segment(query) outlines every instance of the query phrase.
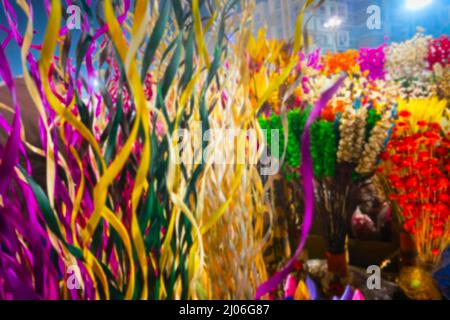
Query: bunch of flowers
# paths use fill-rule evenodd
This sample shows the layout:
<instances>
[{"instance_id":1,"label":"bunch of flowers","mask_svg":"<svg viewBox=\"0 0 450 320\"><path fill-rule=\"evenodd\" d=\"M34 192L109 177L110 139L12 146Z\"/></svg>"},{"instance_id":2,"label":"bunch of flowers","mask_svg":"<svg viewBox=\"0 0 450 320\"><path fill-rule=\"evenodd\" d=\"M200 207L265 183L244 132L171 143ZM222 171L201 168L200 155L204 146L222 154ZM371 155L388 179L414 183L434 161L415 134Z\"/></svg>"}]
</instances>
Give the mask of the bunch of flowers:
<instances>
[{"instance_id":1,"label":"bunch of flowers","mask_svg":"<svg viewBox=\"0 0 450 320\"><path fill-rule=\"evenodd\" d=\"M39 132L41 144L30 147L30 152L44 158L47 174L43 179L47 185L38 185L33 164L26 160L25 145L29 145L21 131L20 105L14 101L15 114L13 124L0 120L1 129L7 133L6 145L1 144L0 175L0 299L105 299L252 298L258 284L267 278L262 257L266 222L271 207L265 202L263 181L255 165L259 160L260 150L244 148L250 161L244 165L215 165L204 149L233 151L233 146L203 139L176 152L179 128L194 133L200 121L201 129L235 129L245 133L247 128L256 127L256 114L273 91L278 91L281 80L259 91L253 104L249 97L250 69L256 70L261 63L258 57L254 65L248 65L248 58L240 49L227 57L227 20L236 2L226 0L211 13L211 21L203 26L201 12L209 11L205 2L195 0L181 6L179 1L136 1L132 10L131 1L102 1L103 18L82 25L82 36L73 44L65 27L61 27L61 14L66 11L61 1L54 0L48 5L49 22L38 62L30 51L33 35L32 2L21 1L20 10L3 0L8 26L0 26L8 34L6 44L13 39L21 48L21 59L25 83L39 112L41 125ZM3 44L0 48L0 75L7 84L13 98L17 97ZM29 23L24 35L18 29L16 10L26 15ZM205 32L214 37L214 55L210 56L205 44ZM247 48L247 33L240 29L233 35ZM90 19L98 18L94 13L86 12ZM257 136L257 145L263 145L262 137ZM244 6L243 11L249 15L250 7ZM244 134L240 133L240 141L245 140Z\"/></svg>"},{"instance_id":2,"label":"bunch of flowers","mask_svg":"<svg viewBox=\"0 0 450 320\"><path fill-rule=\"evenodd\" d=\"M306 86L308 80L307 76L300 79L299 67L301 59L297 60L297 68L291 68L292 58L294 55L292 45L282 40L270 39L266 39L266 29L260 29L256 37L251 35L248 42L249 44L246 53L248 57L249 72L250 78L249 84L250 88L250 98L254 106L269 87L279 78L283 75L284 70L289 67L290 71L284 79L282 86L277 89L272 91L265 104L263 109L267 114L274 113L279 114L283 111L282 109L288 110L300 106L303 92L308 90ZM312 65L316 62L311 58L307 63ZM301 84L297 84L301 79Z\"/></svg>"},{"instance_id":3,"label":"bunch of flowers","mask_svg":"<svg viewBox=\"0 0 450 320\"><path fill-rule=\"evenodd\" d=\"M339 128L341 137L339 143L337 158L339 163L345 162L350 163L358 159L361 155L363 147L363 142L365 138L365 129L368 112L367 108L360 108L355 110L354 108L346 108L342 114Z\"/></svg>"},{"instance_id":4,"label":"bunch of flowers","mask_svg":"<svg viewBox=\"0 0 450 320\"><path fill-rule=\"evenodd\" d=\"M358 205L357 201L361 187L370 181L375 172L380 153L385 145L388 138L395 110L392 106L375 108L371 103L361 104L366 97L350 99L350 95L341 91L336 98L331 100L318 120L314 122L310 129L311 139L311 153L315 184L315 211L318 215L324 228L324 236L328 244L329 268L329 273L323 284L332 293L335 288L344 288L348 278L347 269L345 265L345 246L350 218ZM278 129L282 136L281 144L286 144L286 167L295 169L296 173L301 163L300 138L311 108L306 108L302 110L296 109L288 112L288 139L286 143L282 122L282 117L273 115L269 118L260 118L261 127L265 129ZM297 180L299 176L288 176L288 179ZM272 142L268 141L269 149Z\"/></svg>"},{"instance_id":5,"label":"bunch of flowers","mask_svg":"<svg viewBox=\"0 0 450 320\"><path fill-rule=\"evenodd\" d=\"M370 184L379 164L381 154L389 141L397 114L397 103L402 111L404 109L405 99L398 102L398 98L411 99L408 108L416 109L413 97L430 97L436 95L436 83L445 88L445 81L433 81L433 75L427 65L433 48L441 47L433 57L434 61L445 61L445 41L434 41L420 30L414 38L402 43L389 45L385 44L375 48L364 48L337 53L329 52L321 57L319 51L314 51L308 56L302 53L295 73L291 74L286 84L298 83L293 99L285 99L293 102L294 109L285 114L279 107L282 99L288 91L282 88L280 92L273 95L273 109L270 100L268 112L258 120L262 128L279 130L281 137L280 148L276 154L283 164L283 176L289 181L296 181L301 163L300 139L310 108L322 91L333 82L333 77L342 72L349 75L335 96L322 111L320 119L314 122L310 129L311 139L311 154L313 161L316 203L315 208L325 227L324 235L328 242L328 249L333 261L330 266L340 259L339 255L345 251L345 244L350 217L356 208L357 195L362 186ZM435 103L435 99L428 100L427 121L432 122L431 118L446 106L444 102ZM447 69L442 68L440 63L434 63L434 69L441 67L440 80L445 77ZM282 65L286 55L281 54L275 65ZM268 145L271 150L271 141L268 135Z\"/></svg>"},{"instance_id":6,"label":"bunch of flowers","mask_svg":"<svg viewBox=\"0 0 450 320\"><path fill-rule=\"evenodd\" d=\"M430 96L434 90L431 84L431 73L428 69L428 65L427 58L429 51L430 44L432 40L431 36L424 36L424 31L419 29L415 36L411 39L401 43L394 43L386 48L386 70L388 74L388 81L392 81L398 85L398 89L402 98L426 97Z\"/></svg>"},{"instance_id":7,"label":"bunch of flowers","mask_svg":"<svg viewBox=\"0 0 450 320\"><path fill-rule=\"evenodd\" d=\"M429 73L422 72L427 69L428 65L427 64L426 58L429 52L430 43L432 40L431 36L425 36L423 30L419 30L413 38L401 43L393 43L388 47L386 49L386 67L390 77L394 80L405 80L414 78L418 78L420 80L427 80Z\"/></svg>"},{"instance_id":8,"label":"bunch of flowers","mask_svg":"<svg viewBox=\"0 0 450 320\"><path fill-rule=\"evenodd\" d=\"M433 265L438 261L442 252L450 242L450 152L450 141L449 136L443 133L436 117L422 117L432 110L440 110L441 116L443 109L436 100L422 100L420 101L411 101L417 106L399 107L399 119L385 151L382 155L382 165L378 168L388 187L389 198L394 202L396 210L403 222L404 230L413 234L421 261Z\"/></svg>"},{"instance_id":9,"label":"bunch of flowers","mask_svg":"<svg viewBox=\"0 0 450 320\"><path fill-rule=\"evenodd\" d=\"M428 55L427 59L429 66L429 68L433 71L434 79L437 88L437 95L442 99L450 100L450 36L443 35L438 38L431 41Z\"/></svg>"},{"instance_id":10,"label":"bunch of flowers","mask_svg":"<svg viewBox=\"0 0 450 320\"><path fill-rule=\"evenodd\" d=\"M359 63L361 71L368 76L366 77L371 81L380 79L383 80L385 79L385 66L386 60L385 49L386 45L382 45L377 48L361 48L359 51Z\"/></svg>"},{"instance_id":11,"label":"bunch of flowers","mask_svg":"<svg viewBox=\"0 0 450 320\"><path fill-rule=\"evenodd\" d=\"M360 71L360 67L358 63L359 56L359 52L356 50L348 50L344 52L332 53L328 52L324 58L324 71L327 76L329 76L333 74L337 74L341 72L345 72L349 74L356 73Z\"/></svg>"},{"instance_id":12,"label":"bunch of flowers","mask_svg":"<svg viewBox=\"0 0 450 320\"><path fill-rule=\"evenodd\" d=\"M346 226L349 218L356 208L355 200L359 189L373 176L380 153L388 138L392 123L393 107L377 110L370 104L361 105L361 99L357 99L351 104L345 104L343 111L337 113L333 122L321 120L315 125L320 127L319 133L316 137L313 130L312 135L313 141L311 145L317 183L317 205L318 211L328 229L326 238L330 241L330 251L342 252L347 231Z\"/></svg>"},{"instance_id":13,"label":"bunch of flowers","mask_svg":"<svg viewBox=\"0 0 450 320\"><path fill-rule=\"evenodd\" d=\"M431 41L429 47L428 55L427 56L428 66L431 70L435 64L439 64L443 67L449 66L450 62L450 37L446 35L443 35L438 38Z\"/></svg>"}]
</instances>

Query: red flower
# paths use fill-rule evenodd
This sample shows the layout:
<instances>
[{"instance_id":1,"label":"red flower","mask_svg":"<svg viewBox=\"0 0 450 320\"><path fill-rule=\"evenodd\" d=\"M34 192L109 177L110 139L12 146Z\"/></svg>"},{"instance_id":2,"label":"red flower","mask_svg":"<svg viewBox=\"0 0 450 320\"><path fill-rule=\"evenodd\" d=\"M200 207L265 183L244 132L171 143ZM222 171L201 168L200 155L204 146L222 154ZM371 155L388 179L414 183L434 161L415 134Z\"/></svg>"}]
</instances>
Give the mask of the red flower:
<instances>
[{"instance_id":1,"label":"red flower","mask_svg":"<svg viewBox=\"0 0 450 320\"><path fill-rule=\"evenodd\" d=\"M417 122L417 125L421 127L425 127L427 124L427 122L423 120L421 120Z\"/></svg>"},{"instance_id":2,"label":"red flower","mask_svg":"<svg viewBox=\"0 0 450 320\"><path fill-rule=\"evenodd\" d=\"M429 66L428 66L431 71L434 65L438 63L445 67L446 65L450 64L450 40L449 36L443 35L438 38L431 41L429 48L428 56L427 58Z\"/></svg>"},{"instance_id":3,"label":"red flower","mask_svg":"<svg viewBox=\"0 0 450 320\"><path fill-rule=\"evenodd\" d=\"M436 151L437 155L444 157L444 156L448 155L449 151L445 148L441 147L437 147L439 148L436 148Z\"/></svg>"},{"instance_id":4,"label":"red flower","mask_svg":"<svg viewBox=\"0 0 450 320\"><path fill-rule=\"evenodd\" d=\"M441 131L439 124L422 121L416 123L425 129L416 133L412 133L407 130L410 124L406 121L398 121L399 135L392 135L385 152L380 155L381 163L379 173L387 178L391 188L389 199L397 204L404 219L404 229L414 235L419 245L423 246L431 241L435 241L435 247L439 248L442 242L449 237L450 223L450 159L449 155L450 141ZM408 112L403 112L400 117L409 117ZM428 247L426 254L431 255L431 248ZM433 254L440 254L440 250Z\"/></svg>"},{"instance_id":5,"label":"red flower","mask_svg":"<svg viewBox=\"0 0 450 320\"><path fill-rule=\"evenodd\" d=\"M441 128L440 124L438 123L430 123L429 126L429 128L435 131L440 132Z\"/></svg>"},{"instance_id":6,"label":"red flower","mask_svg":"<svg viewBox=\"0 0 450 320\"><path fill-rule=\"evenodd\" d=\"M413 232L415 227L415 221L413 219L409 219L405 222L404 227L404 228L407 232L411 233L415 233Z\"/></svg>"},{"instance_id":7,"label":"red flower","mask_svg":"<svg viewBox=\"0 0 450 320\"><path fill-rule=\"evenodd\" d=\"M399 112L399 116L405 118L412 116L410 115L412 114L408 111L406 110L402 110L404 111Z\"/></svg>"},{"instance_id":8,"label":"red flower","mask_svg":"<svg viewBox=\"0 0 450 320\"><path fill-rule=\"evenodd\" d=\"M432 237L436 239L437 238L442 237L444 234L444 229L441 225L440 227L433 228L432 235Z\"/></svg>"},{"instance_id":9,"label":"red flower","mask_svg":"<svg viewBox=\"0 0 450 320\"><path fill-rule=\"evenodd\" d=\"M401 158L401 156L397 154L395 154L391 156L391 160L395 163L396 163L400 162Z\"/></svg>"},{"instance_id":10,"label":"red flower","mask_svg":"<svg viewBox=\"0 0 450 320\"><path fill-rule=\"evenodd\" d=\"M416 188L418 185L418 180L416 176L412 176L414 177L409 178L406 183L406 186L409 188ZM413 194L411 194L414 199L415 195Z\"/></svg>"},{"instance_id":11,"label":"red flower","mask_svg":"<svg viewBox=\"0 0 450 320\"><path fill-rule=\"evenodd\" d=\"M436 256L440 254L440 250L436 248L432 250L432 254Z\"/></svg>"}]
</instances>

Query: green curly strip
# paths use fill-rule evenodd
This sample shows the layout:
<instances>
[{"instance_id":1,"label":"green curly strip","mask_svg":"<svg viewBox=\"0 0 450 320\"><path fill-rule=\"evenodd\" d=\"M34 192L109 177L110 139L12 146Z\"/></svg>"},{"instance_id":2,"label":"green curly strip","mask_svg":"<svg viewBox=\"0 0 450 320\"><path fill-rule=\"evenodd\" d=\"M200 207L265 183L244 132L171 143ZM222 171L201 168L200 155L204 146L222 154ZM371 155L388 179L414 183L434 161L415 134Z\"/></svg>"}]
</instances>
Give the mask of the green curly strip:
<instances>
[{"instance_id":1,"label":"green curly strip","mask_svg":"<svg viewBox=\"0 0 450 320\"><path fill-rule=\"evenodd\" d=\"M365 141L367 142L370 136L373 129L378 121L380 121L382 117L376 110L372 108L372 109L369 110L368 115L366 127L365 137Z\"/></svg>"},{"instance_id":2,"label":"green curly strip","mask_svg":"<svg viewBox=\"0 0 450 320\"><path fill-rule=\"evenodd\" d=\"M291 168L295 169L299 168L301 160L300 147L300 141L304 126L305 125L307 116L299 109L294 109L289 111L287 115L288 121L287 149L285 157L287 165ZM283 151L285 140L285 134L283 128L281 116L273 114L269 119L262 117L258 119L260 125L263 130L267 130L266 142L271 153L274 157L280 158ZM271 130L279 130L279 150L277 153L272 144Z\"/></svg>"},{"instance_id":3,"label":"green curly strip","mask_svg":"<svg viewBox=\"0 0 450 320\"><path fill-rule=\"evenodd\" d=\"M295 109L288 112L288 129L289 127L286 155L286 160L291 168L297 168L300 166L301 158L300 149L301 127L300 129L301 112L299 109Z\"/></svg>"},{"instance_id":4,"label":"green curly strip","mask_svg":"<svg viewBox=\"0 0 450 320\"><path fill-rule=\"evenodd\" d=\"M325 177L334 177L336 170L336 165L337 159L336 155L337 151L337 145L336 136L333 123L323 120L314 122L311 128L311 153L313 161L314 173L317 179Z\"/></svg>"},{"instance_id":5,"label":"green curly strip","mask_svg":"<svg viewBox=\"0 0 450 320\"><path fill-rule=\"evenodd\" d=\"M273 156L279 159L282 155L285 142L285 136L281 117L277 115L271 115L270 122L270 129L273 130L278 130L279 136L279 143L278 150L274 149L274 147L271 142L271 147L270 149Z\"/></svg>"},{"instance_id":6,"label":"green curly strip","mask_svg":"<svg viewBox=\"0 0 450 320\"><path fill-rule=\"evenodd\" d=\"M334 123L323 120L317 120L311 127L311 153L313 161L314 174L317 179L321 179L327 177L334 177L336 172L337 160L338 138L339 132L335 132ZM285 160L283 167L283 174L288 181L298 178L298 174L294 169L299 169L301 162L301 153L300 149L301 137L310 112L312 108L308 108L304 110L296 109L290 110L287 114L289 132L287 136L287 146ZM267 143L272 155L279 159L283 151L285 135L282 124L282 120L281 116L273 114L268 119L260 116L259 121L261 128L267 130ZM368 115L365 133L365 139L368 140L374 127L381 118L381 115L374 109L370 109ZM272 146L272 138L270 134L270 130L278 129L280 141L278 153Z\"/></svg>"},{"instance_id":7,"label":"green curly strip","mask_svg":"<svg viewBox=\"0 0 450 320\"><path fill-rule=\"evenodd\" d=\"M330 177L334 177L336 170L337 139L333 122L329 122L324 120L320 120L313 123L311 127L311 154L314 165L314 174L317 178ZM311 109L309 108L303 111L299 109L290 110L287 115L289 131L287 137L286 161L285 165L292 169L298 169L301 163L300 142L303 131ZM283 150L285 136L281 117L277 115L272 115L269 119L261 117L258 120L261 128L267 130L267 144L273 156L280 158ZM280 134L280 149L278 153L274 152L272 145L272 138L270 135L270 130L278 129ZM295 179L299 175L290 173L290 170L283 170L284 174L288 180Z\"/></svg>"},{"instance_id":8,"label":"green curly strip","mask_svg":"<svg viewBox=\"0 0 450 320\"><path fill-rule=\"evenodd\" d=\"M337 138L334 129L334 123L323 120L315 122L311 128L311 151L315 174L316 178L331 177L335 176L336 166ZM283 167L283 174L289 180L295 179L299 175L294 171L288 169L299 169L301 162L301 155L300 146L302 134L311 109L309 108L303 111L299 109L290 110L287 115L289 131L287 137L287 146L285 160ZM272 155L278 158L280 158L283 151L285 135L282 124L281 116L272 114L269 118L260 117L258 120L262 129L267 130L267 143ZM279 130L280 148L278 154L272 145L272 138L269 130Z\"/></svg>"}]
</instances>

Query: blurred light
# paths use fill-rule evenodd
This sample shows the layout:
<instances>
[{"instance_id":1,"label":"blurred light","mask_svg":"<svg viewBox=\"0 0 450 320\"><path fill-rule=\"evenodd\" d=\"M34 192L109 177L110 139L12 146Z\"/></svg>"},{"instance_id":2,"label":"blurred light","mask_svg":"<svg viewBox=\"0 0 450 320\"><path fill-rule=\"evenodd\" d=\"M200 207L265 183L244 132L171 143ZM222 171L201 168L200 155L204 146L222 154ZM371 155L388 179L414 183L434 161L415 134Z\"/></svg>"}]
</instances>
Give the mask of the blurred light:
<instances>
[{"instance_id":1,"label":"blurred light","mask_svg":"<svg viewBox=\"0 0 450 320\"><path fill-rule=\"evenodd\" d=\"M328 29L333 29L338 27L342 24L343 20L338 17L331 17L324 25L325 28Z\"/></svg>"},{"instance_id":2,"label":"blurred light","mask_svg":"<svg viewBox=\"0 0 450 320\"><path fill-rule=\"evenodd\" d=\"M432 0L406 0L406 7L411 10L417 10L427 6L431 4L432 2Z\"/></svg>"}]
</instances>

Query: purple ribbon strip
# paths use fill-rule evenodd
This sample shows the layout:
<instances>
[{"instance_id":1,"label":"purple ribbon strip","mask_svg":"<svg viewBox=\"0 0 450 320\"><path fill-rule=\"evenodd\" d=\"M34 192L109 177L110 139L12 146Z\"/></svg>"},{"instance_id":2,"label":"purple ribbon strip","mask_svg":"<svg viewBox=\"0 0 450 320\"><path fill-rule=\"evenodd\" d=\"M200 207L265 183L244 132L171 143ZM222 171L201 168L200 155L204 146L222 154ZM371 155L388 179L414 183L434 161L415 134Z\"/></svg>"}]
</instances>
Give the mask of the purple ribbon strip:
<instances>
[{"instance_id":1,"label":"purple ribbon strip","mask_svg":"<svg viewBox=\"0 0 450 320\"><path fill-rule=\"evenodd\" d=\"M323 93L312 109L307 121L301 141L301 149L302 159L301 172L303 179L304 197L305 201L304 220L299 244L294 254L281 270L277 272L268 280L259 286L256 291L256 298L258 301L261 297L275 289L289 274L302 251L307 239L312 222L314 206L314 187L313 180L314 176L312 159L310 151L310 128L316 119L320 117L321 112L337 91L343 82L346 76L342 76L335 84L325 91Z\"/></svg>"},{"instance_id":2,"label":"purple ribbon strip","mask_svg":"<svg viewBox=\"0 0 450 320\"><path fill-rule=\"evenodd\" d=\"M0 74L12 96L14 106L15 114L14 116L10 134L7 141L5 149L3 150L2 161L0 165L0 194L4 196L11 179L14 172L14 168L18 160L21 140L20 137L20 110L17 99L15 87L8 61L2 48L0 48Z\"/></svg>"}]
</instances>

